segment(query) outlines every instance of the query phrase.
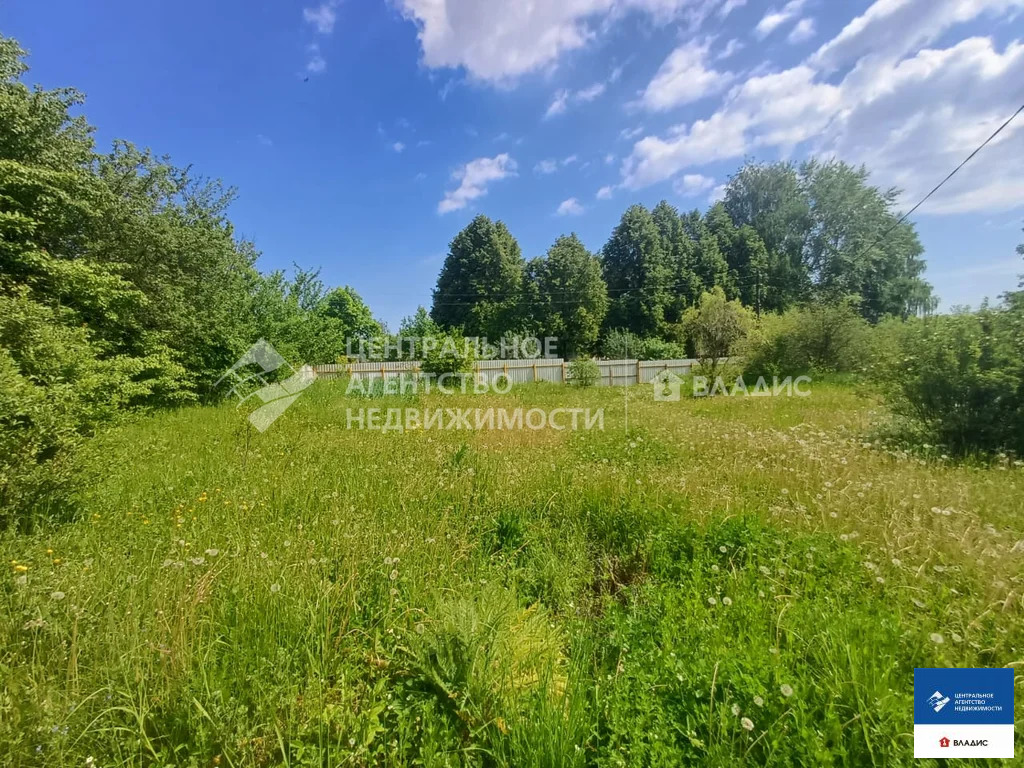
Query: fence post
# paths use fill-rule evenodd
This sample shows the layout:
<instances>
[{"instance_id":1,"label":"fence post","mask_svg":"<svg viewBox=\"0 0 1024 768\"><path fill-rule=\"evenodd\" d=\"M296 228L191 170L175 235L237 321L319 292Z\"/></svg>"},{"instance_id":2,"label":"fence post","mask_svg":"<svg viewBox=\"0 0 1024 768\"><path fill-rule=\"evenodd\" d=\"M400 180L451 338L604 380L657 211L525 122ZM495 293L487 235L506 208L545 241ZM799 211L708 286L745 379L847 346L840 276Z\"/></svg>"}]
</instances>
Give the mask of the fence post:
<instances>
[{"instance_id":1,"label":"fence post","mask_svg":"<svg viewBox=\"0 0 1024 768\"><path fill-rule=\"evenodd\" d=\"M636 384L642 384L641 369L641 361L638 359L636 362Z\"/></svg>"},{"instance_id":2,"label":"fence post","mask_svg":"<svg viewBox=\"0 0 1024 768\"><path fill-rule=\"evenodd\" d=\"M561 379L562 383L566 383L567 379L567 365L564 358L561 363Z\"/></svg>"},{"instance_id":3,"label":"fence post","mask_svg":"<svg viewBox=\"0 0 1024 768\"><path fill-rule=\"evenodd\" d=\"M613 366L610 362L608 371L609 377L609 386L614 386Z\"/></svg>"},{"instance_id":4,"label":"fence post","mask_svg":"<svg viewBox=\"0 0 1024 768\"><path fill-rule=\"evenodd\" d=\"M537 364L535 361L532 366L533 370L533 381L535 382L538 380L537 375Z\"/></svg>"}]
</instances>

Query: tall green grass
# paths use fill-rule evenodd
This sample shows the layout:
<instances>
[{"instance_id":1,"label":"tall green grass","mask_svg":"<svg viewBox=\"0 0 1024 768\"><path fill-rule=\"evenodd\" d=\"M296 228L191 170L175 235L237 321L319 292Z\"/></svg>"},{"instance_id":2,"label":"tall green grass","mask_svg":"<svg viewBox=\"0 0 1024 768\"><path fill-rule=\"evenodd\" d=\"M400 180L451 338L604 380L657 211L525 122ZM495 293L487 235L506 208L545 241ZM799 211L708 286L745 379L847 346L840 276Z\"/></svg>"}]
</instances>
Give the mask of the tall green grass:
<instances>
[{"instance_id":1,"label":"tall green grass","mask_svg":"<svg viewBox=\"0 0 1024 768\"><path fill-rule=\"evenodd\" d=\"M582 390L550 385L522 386L502 396L374 398L373 407L604 407L604 431L415 431L385 434L346 429L345 408L367 407L366 399L347 399L339 382L319 381L262 436L230 405L161 414L94 439L85 458L93 480L79 501L80 519L0 542L8 572L0 586L0 752L9 766L187 766L330 766L911 765L913 667L918 666L1002 666L1022 661L1024 473L1010 461L984 467L918 458L867 442L882 412L878 403L843 385L817 385L809 398L720 398L655 404L647 388Z\"/></svg>"}]
</instances>

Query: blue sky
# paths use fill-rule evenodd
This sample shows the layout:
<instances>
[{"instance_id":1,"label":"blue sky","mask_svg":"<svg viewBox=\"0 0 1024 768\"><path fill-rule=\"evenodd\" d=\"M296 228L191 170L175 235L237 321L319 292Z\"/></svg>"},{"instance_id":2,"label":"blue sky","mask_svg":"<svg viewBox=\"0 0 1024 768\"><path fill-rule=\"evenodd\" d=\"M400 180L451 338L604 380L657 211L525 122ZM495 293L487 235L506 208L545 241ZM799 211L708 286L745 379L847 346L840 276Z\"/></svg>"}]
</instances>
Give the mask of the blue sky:
<instances>
[{"instance_id":1,"label":"blue sky","mask_svg":"<svg viewBox=\"0 0 1024 768\"><path fill-rule=\"evenodd\" d=\"M762 160L826 155L868 165L879 186L901 185L912 205L1024 102L1024 0L880 0L873 2L718 0L538 0L531 4L476 0L204 1L87 3L57 0L6 3L0 8L0 30L31 50L29 80L49 87L73 85L84 91L100 149L123 137L239 188L231 215L237 229L262 251L261 268L320 267L328 285L352 284L392 329L429 297L450 238L478 212L506 221L528 258L542 254L559 234L576 231L594 251L604 243L622 211L633 201L651 205L664 198L683 209L705 208L746 156ZM1013 250L1024 238L1024 123L1022 116L913 217L926 248L928 274L945 306L979 301L1014 287L1024 266Z\"/></svg>"}]
</instances>

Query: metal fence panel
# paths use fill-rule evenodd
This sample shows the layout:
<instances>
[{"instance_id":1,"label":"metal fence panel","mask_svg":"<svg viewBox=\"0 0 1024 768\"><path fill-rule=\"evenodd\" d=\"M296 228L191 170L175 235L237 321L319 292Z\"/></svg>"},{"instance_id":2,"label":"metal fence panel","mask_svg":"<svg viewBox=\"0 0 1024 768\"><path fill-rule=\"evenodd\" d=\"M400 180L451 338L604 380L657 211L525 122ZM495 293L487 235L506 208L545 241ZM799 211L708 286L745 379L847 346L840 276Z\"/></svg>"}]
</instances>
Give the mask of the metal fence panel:
<instances>
[{"instance_id":1,"label":"metal fence panel","mask_svg":"<svg viewBox=\"0 0 1024 768\"><path fill-rule=\"evenodd\" d=\"M699 361L693 359L650 361L624 360L596 360L601 375L597 383L602 386L624 386L650 382L660 373L668 371L681 376L690 374ZM525 383L537 381L564 383L569 380L566 361L557 358L529 360L520 359L506 360L488 360L475 362L475 371L492 377L502 373L507 374L512 383ZM329 378L342 376L368 374L375 378L381 376L396 376L402 373L420 372L422 361L391 361L387 362L360 362L344 364L330 364L313 366L317 375Z\"/></svg>"}]
</instances>

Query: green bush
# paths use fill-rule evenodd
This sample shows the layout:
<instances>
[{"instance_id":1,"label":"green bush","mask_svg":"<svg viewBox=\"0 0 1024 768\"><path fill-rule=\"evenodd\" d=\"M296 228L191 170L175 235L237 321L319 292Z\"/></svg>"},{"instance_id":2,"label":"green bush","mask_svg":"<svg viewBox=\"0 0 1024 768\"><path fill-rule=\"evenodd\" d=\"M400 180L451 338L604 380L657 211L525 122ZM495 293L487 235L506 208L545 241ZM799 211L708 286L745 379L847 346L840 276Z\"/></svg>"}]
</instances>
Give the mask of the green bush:
<instances>
[{"instance_id":1,"label":"green bush","mask_svg":"<svg viewBox=\"0 0 1024 768\"><path fill-rule=\"evenodd\" d=\"M634 359L641 345L641 339L630 331L622 329L611 329L606 333L601 346L601 351L604 358L616 360L627 359Z\"/></svg>"},{"instance_id":2,"label":"green bush","mask_svg":"<svg viewBox=\"0 0 1024 768\"><path fill-rule=\"evenodd\" d=\"M744 359L744 373L750 375L775 375L784 376L811 373L848 373L865 367L867 363L870 327L859 314L854 299L831 303L816 303L790 310L780 315L765 315L748 337L739 352Z\"/></svg>"},{"instance_id":3,"label":"green bush","mask_svg":"<svg viewBox=\"0 0 1024 768\"><path fill-rule=\"evenodd\" d=\"M727 300L723 290L717 287L713 291L703 293L697 306L687 310L682 323L687 336L692 340L696 357L700 361L701 369L709 376L715 376L723 358L728 358L746 337L752 324L752 313L737 300Z\"/></svg>"},{"instance_id":4,"label":"green bush","mask_svg":"<svg viewBox=\"0 0 1024 768\"><path fill-rule=\"evenodd\" d=\"M435 335L424 342L424 346L430 348L425 351L422 363L422 372L438 376L445 374L468 374L473 372L476 359L475 345L468 342L459 332Z\"/></svg>"},{"instance_id":5,"label":"green bush","mask_svg":"<svg viewBox=\"0 0 1024 768\"><path fill-rule=\"evenodd\" d=\"M912 320L902 325L889 325L879 330L886 340L875 347L872 371L886 391L893 411L902 419L903 435L916 441L937 444L956 454L1009 450L1024 455L1024 333L1024 302L1010 302L1007 306L974 312Z\"/></svg>"},{"instance_id":6,"label":"green bush","mask_svg":"<svg viewBox=\"0 0 1024 768\"><path fill-rule=\"evenodd\" d=\"M613 329L606 334L602 347L603 356L607 359L621 360L626 359L649 360L660 360L683 359L688 357L685 345L655 337L640 337L627 330Z\"/></svg>"},{"instance_id":7,"label":"green bush","mask_svg":"<svg viewBox=\"0 0 1024 768\"><path fill-rule=\"evenodd\" d=\"M570 362L568 366L569 379L572 384L579 387L590 387L596 384L600 377L601 373L599 366L594 360L587 358L579 358Z\"/></svg>"},{"instance_id":8,"label":"green bush","mask_svg":"<svg viewBox=\"0 0 1024 768\"><path fill-rule=\"evenodd\" d=\"M667 341L659 338L646 338L641 341L636 359L643 360L668 360L685 359L689 357L684 345L676 342Z\"/></svg>"}]
</instances>

